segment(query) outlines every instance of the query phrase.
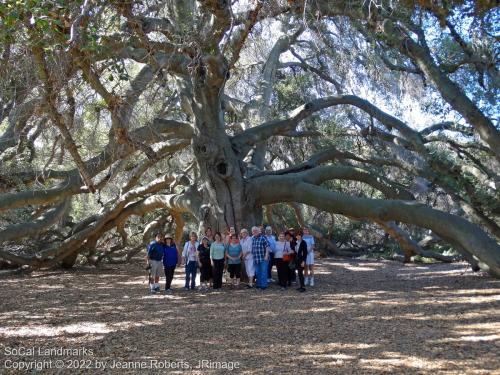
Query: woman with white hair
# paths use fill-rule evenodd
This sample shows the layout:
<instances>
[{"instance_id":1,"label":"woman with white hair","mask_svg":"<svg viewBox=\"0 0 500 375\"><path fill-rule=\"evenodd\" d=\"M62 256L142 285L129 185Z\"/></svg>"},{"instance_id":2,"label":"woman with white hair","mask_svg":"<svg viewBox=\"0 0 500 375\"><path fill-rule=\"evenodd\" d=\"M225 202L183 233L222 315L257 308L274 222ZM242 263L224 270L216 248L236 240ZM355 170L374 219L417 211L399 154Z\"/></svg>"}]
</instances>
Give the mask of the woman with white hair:
<instances>
[{"instance_id":1,"label":"woman with white hair","mask_svg":"<svg viewBox=\"0 0 500 375\"><path fill-rule=\"evenodd\" d=\"M255 275L255 271L252 253L252 238L250 237L247 229L243 228L240 232L240 244L242 248L242 254L245 266L245 269L249 280L248 283L248 287L253 288L253 280Z\"/></svg>"},{"instance_id":2,"label":"woman with white hair","mask_svg":"<svg viewBox=\"0 0 500 375\"><path fill-rule=\"evenodd\" d=\"M256 287L263 290L268 287L268 281L267 276L269 259L271 250L269 242L267 239L259 229L259 228L254 226L252 229L252 253L254 265L256 273Z\"/></svg>"}]
</instances>

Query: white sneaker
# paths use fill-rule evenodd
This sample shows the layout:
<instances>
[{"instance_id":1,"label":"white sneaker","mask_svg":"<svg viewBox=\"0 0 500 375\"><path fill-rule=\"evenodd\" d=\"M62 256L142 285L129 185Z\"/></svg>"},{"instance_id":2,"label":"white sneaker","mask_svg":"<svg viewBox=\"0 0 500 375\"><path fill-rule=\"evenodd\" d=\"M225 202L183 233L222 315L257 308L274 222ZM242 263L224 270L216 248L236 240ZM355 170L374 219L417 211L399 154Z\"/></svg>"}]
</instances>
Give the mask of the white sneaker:
<instances>
[{"instance_id":1,"label":"white sneaker","mask_svg":"<svg viewBox=\"0 0 500 375\"><path fill-rule=\"evenodd\" d=\"M307 286L309 285L309 277L305 277L304 285Z\"/></svg>"},{"instance_id":2,"label":"white sneaker","mask_svg":"<svg viewBox=\"0 0 500 375\"><path fill-rule=\"evenodd\" d=\"M310 286L314 286L314 277L311 277L310 280L309 284Z\"/></svg>"}]
</instances>

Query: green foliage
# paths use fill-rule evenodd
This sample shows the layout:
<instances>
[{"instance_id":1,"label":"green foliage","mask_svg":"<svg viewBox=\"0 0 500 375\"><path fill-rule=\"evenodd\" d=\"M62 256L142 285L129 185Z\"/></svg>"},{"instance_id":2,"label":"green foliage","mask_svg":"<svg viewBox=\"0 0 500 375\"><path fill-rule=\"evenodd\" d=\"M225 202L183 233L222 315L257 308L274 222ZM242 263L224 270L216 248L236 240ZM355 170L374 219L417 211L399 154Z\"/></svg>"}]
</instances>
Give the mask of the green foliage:
<instances>
[{"instance_id":1,"label":"green foliage","mask_svg":"<svg viewBox=\"0 0 500 375\"><path fill-rule=\"evenodd\" d=\"M69 32L70 13L73 8L81 4L81 0L69 2L62 0L29 0L25 1L17 0L8 0L0 4L0 42L7 43L12 43L17 40L17 33L22 31L32 33L34 38L32 42L49 49L52 49L61 46L61 37L65 37Z\"/></svg>"},{"instance_id":2,"label":"green foliage","mask_svg":"<svg viewBox=\"0 0 500 375\"><path fill-rule=\"evenodd\" d=\"M279 114L285 113L307 102L312 96L311 89L314 85L313 79L312 75L293 75L283 75L275 85L276 104L278 105L273 109Z\"/></svg>"}]
</instances>

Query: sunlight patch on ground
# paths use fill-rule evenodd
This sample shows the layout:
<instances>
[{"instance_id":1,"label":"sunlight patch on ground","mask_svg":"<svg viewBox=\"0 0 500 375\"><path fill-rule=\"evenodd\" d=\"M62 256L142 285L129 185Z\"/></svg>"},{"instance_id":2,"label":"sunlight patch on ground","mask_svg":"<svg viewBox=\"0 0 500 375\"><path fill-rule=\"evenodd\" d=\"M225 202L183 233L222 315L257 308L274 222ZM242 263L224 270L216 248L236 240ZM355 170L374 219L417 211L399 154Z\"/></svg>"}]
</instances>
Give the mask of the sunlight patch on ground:
<instances>
[{"instance_id":1,"label":"sunlight patch on ground","mask_svg":"<svg viewBox=\"0 0 500 375\"><path fill-rule=\"evenodd\" d=\"M310 308L309 311L314 312L323 312L338 311L338 308L336 307L332 307L328 308Z\"/></svg>"},{"instance_id":2,"label":"sunlight patch on ground","mask_svg":"<svg viewBox=\"0 0 500 375\"><path fill-rule=\"evenodd\" d=\"M322 353L318 354L314 353L310 353L306 355L299 355L299 357L304 358L313 358L324 359L345 360L352 360L357 358L356 356L345 354L338 352L339 353L326 354L322 354Z\"/></svg>"},{"instance_id":3,"label":"sunlight patch on ground","mask_svg":"<svg viewBox=\"0 0 500 375\"><path fill-rule=\"evenodd\" d=\"M329 343L315 344L306 344L301 346L300 353L307 354L323 353L332 351L351 350L364 350L372 348L375 348L379 346L378 344L358 343L350 343L334 342Z\"/></svg>"},{"instance_id":4,"label":"sunlight patch on ground","mask_svg":"<svg viewBox=\"0 0 500 375\"><path fill-rule=\"evenodd\" d=\"M115 284L120 285L143 285L143 283L146 287L147 283L146 276L144 277L140 277L132 278L127 281L121 281L115 282Z\"/></svg>"},{"instance_id":5,"label":"sunlight patch on ground","mask_svg":"<svg viewBox=\"0 0 500 375\"><path fill-rule=\"evenodd\" d=\"M152 294L143 296L138 299L143 300L160 300L164 299L173 300L181 300L185 299L185 296L175 295L171 294L169 295L158 293L160 294Z\"/></svg>"},{"instance_id":6,"label":"sunlight patch on ground","mask_svg":"<svg viewBox=\"0 0 500 375\"><path fill-rule=\"evenodd\" d=\"M444 338L442 339L430 341L430 342L435 343L442 343L463 342L472 342L491 341L495 342L500 340L500 334L491 334L493 335L477 336L465 336Z\"/></svg>"},{"instance_id":7,"label":"sunlight patch on ground","mask_svg":"<svg viewBox=\"0 0 500 375\"><path fill-rule=\"evenodd\" d=\"M103 334L112 332L112 329L108 328L108 325L104 323L92 322L82 322L80 323L72 324L60 327L54 327L46 325L34 326L30 326L7 328L0 327L0 336L13 337L34 337L32 336L45 337L56 336L68 334Z\"/></svg>"},{"instance_id":8,"label":"sunlight patch on ground","mask_svg":"<svg viewBox=\"0 0 500 375\"><path fill-rule=\"evenodd\" d=\"M404 368L423 369L429 370L430 369L437 370L442 369L446 366L444 361L434 360L430 361L425 359L412 356L411 357L405 356L399 356L401 357L389 358L378 358L360 359L359 362L361 366L367 369L380 371L386 373L392 366L392 368L396 367L400 373L404 373Z\"/></svg>"},{"instance_id":9,"label":"sunlight patch on ground","mask_svg":"<svg viewBox=\"0 0 500 375\"><path fill-rule=\"evenodd\" d=\"M349 270L352 271L374 271L378 269L366 266L352 265L347 264L343 266L345 267L344 268Z\"/></svg>"}]
</instances>

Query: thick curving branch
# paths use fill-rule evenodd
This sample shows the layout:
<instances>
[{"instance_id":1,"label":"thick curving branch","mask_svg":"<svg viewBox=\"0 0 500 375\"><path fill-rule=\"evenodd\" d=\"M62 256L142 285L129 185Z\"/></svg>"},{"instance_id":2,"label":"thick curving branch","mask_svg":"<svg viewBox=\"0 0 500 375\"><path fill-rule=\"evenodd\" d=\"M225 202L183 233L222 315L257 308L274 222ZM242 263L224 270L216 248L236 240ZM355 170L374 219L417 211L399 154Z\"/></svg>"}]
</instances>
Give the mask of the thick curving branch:
<instances>
[{"instance_id":1,"label":"thick curving branch","mask_svg":"<svg viewBox=\"0 0 500 375\"><path fill-rule=\"evenodd\" d=\"M18 255L4 250L0 250L0 259L4 259L14 264L23 265L28 265L34 268L54 266L68 258L76 259L76 255L83 250L85 243L93 243L107 231L121 224L131 215L141 215L154 209L165 208L180 212L188 212L198 217L201 198L196 190L190 187L178 194L155 195L130 204L132 200L144 195L153 193L162 189L169 187L172 183L176 183L177 178L169 176L152 181L149 185L130 191L119 199L112 208L106 210L98 215L94 215L87 221L86 226L80 226L69 238L30 257Z\"/></svg>"},{"instance_id":2,"label":"thick curving branch","mask_svg":"<svg viewBox=\"0 0 500 375\"><path fill-rule=\"evenodd\" d=\"M64 172L54 172L51 176L62 178L66 174L66 178L60 183L52 188L40 190L26 190L21 192L0 194L0 212L10 209L20 207L31 204L48 204L62 199L71 195L89 192L82 187L82 181L77 169ZM164 154L176 152L188 146L193 132L189 124L173 120L161 119L155 119L152 124L142 127L131 132L133 137L147 143L155 143L159 141L159 135L164 134L168 137L175 137L175 140L169 142L163 149ZM115 161L125 157L136 151L136 150L125 145L118 145L112 140L101 153L85 162L86 169L92 177L109 167ZM44 174L40 172L31 172L23 175L26 181L31 179L33 182L38 176Z\"/></svg>"},{"instance_id":3,"label":"thick curving branch","mask_svg":"<svg viewBox=\"0 0 500 375\"><path fill-rule=\"evenodd\" d=\"M400 185L385 178L371 173L361 168L343 165L326 165L319 166L296 173L290 173L283 175L268 175L251 178L248 183L258 189L262 186L266 187L268 186L272 188L277 183L286 186L290 186L300 182L318 185L329 180L339 179L344 180L350 180L362 182L380 191L388 198L404 200L415 200L414 196Z\"/></svg>"},{"instance_id":4,"label":"thick curving branch","mask_svg":"<svg viewBox=\"0 0 500 375\"><path fill-rule=\"evenodd\" d=\"M279 66L279 62L280 56L288 50L290 46L305 29L302 25L291 35L284 35L278 38L268 55L265 63L262 68L262 73L259 82L259 94L256 101L249 104L249 113L254 123L263 123L269 120L273 87L276 77L276 73ZM265 161L265 157L267 150L266 137L250 145L251 146L256 145L252 157L252 163L259 169L264 169ZM243 157L249 152L249 147L241 153Z\"/></svg>"},{"instance_id":5,"label":"thick curving branch","mask_svg":"<svg viewBox=\"0 0 500 375\"><path fill-rule=\"evenodd\" d=\"M441 131L446 130L450 131L459 132L465 135L469 136L473 136L473 132L471 128L465 126L453 121L446 121L434 124L425 128L420 131L420 134L425 137L436 131Z\"/></svg>"},{"instance_id":6,"label":"thick curving branch","mask_svg":"<svg viewBox=\"0 0 500 375\"><path fill-rule=\"evenodd\" d=\"M252 174L252 178L268 175L282 175L299 172L319 166L319 165L328 161L349 159L354 161L371 163L370 161L359 157L352 153L338 150L337 148L332 146L324 149L310 156L308 160L298 164L292 165L293 164L290 160L286 163L293 166L278 170L260 171ZM277 155L283 159L282 155Z\"/></svg>"},{"instance_id":7,"label":"thick curving branch","mask_svg":"<svg viewBox=\"0 0 500 375\"><path fill-rule=\"evenodd\" d=\"M500 160L500 132L493 123L467 96L460 88L435 62L428 47L425 43L424 32L417 26L409 21L412 9L400 3L395 10L390 2L382 2L378 4L372 2L352 1L348 3L335 1L307 2L298 0L293 2L297 5L296 12L308 5L309 14L316 14L326 17L346 16L354 20L367 20L369 28L374 28L379 33L374 35L382 40L388 45L411 59L414 65L420 69L426 78L432 81L444 99L474 127L483 141L487 143L496 156L497 160ZM419 35L419 41L415 41L404 29L403 23L413 32Z\"/></svg>"},{"instance_id":8,"label":"thick curving branch","mask_svg":"<svg viewBox=\"0 0 500 375\"><path fill-rule=\"evenodd\" d=\"M273 120L247 130L234 136L232 140L233 147L239 152L240 157L244 157L250 150L252 146L273 136L281 135L285 135L289 132L294 130L301 121L319 111L337 105L352 105L362 110L371 116L377 119L389 129L393 128L399 131L406 141L410 143L414 149L423 154L427 154L424 144L422 136L416 131L400 120L381 110L376 106L366 100L354 95L340 95L322 98L314 100L293 110L286 119L278 120Z\"/></svg>"},{"instance_id":9,"label":"thick curving branch","mask_svg":"<svg viewBox=\"0 0 500 375\"><path fill-rule=\"evenodd\" d=\"M317 167L295 174L294 178L297 178L307 183L318 185L326 181L334 179L350 180L363 182L382 192L386 197L395 199L410 200L415 200L414 196L402 187L384 177L373 174L361 168L342 165L326 165Z\"/></svg>"},{"instance_id":10,"label":"thick curving branch","mask_svg":"<svg viewBox=\"0 0 500 375\"><path fill-rule=\"evenodd\" d=\"M269 180L263 189L255 186L256 199L263 204L294 201L310 205L325 211L357 218L378 221L397 221L429 229L451 244L457 243L467 252L480 260L480 267L500 279L500 246L492 239L478 226L460 217L437 210L416 202L396 200L382 200L354 197L344 194L327 190L323 188L297 180L292 184L283 176L276 176Z\"/></svg>"},{"instance_id":11,"label":"thick curving branch","mask_svg":"<svg viewBox=\"0 0 500 375\"><path fill-rule=\"evenodd\" d=\"M37 106L41 104L41 99L33 99L25 101L25 102L14 107L10 112L8 118L8 125L5 131L0 135L0 154L1 154L10 147L14 147L19 141L21 133L28 120L33 114Z\"/></svg>"},{"instance_id":12,"label":"thick curving branch","mask_svg":"<svg viewBox=\"0 0 500 375\"><path fill-rule=\"evenodd\" d=\"M428 49L422 46L411 38L404 35L399 30L392 22L389 21L384 23L384 35L390 35L389 43L398 48L400 52L411 58L422 71L435 85L443 97L451 106L455 110L463 116L477 131L482 140L490 147L491 151L495 153L497 160L500 160L500 132L493 123L467 96L456 83L451 80L435 63Z\"/></svg>"},{"instance_id":13,"label":"thick curving branch","mask_svg":"<svg viewBox=\"0 0 500 375\"><path fill-rule=\"evenodd\" d=\"M425 257L432 258L448 263L453 262L457 257L443 255L432 251L423 249L420 244L413 240L407 232L402 229L394 222L386 222L378 220L374 220L385 232L397 240L404 252L404 262L410 262L412 255L419 255Z\"/></svg>"},{"instance_id":14,"label":"thick curving branch","mask_svg":"<svg viewBox=\"0 0 500 375\"><path fill-rule=\"evenodd\" d=\"M43 213L40 217L33 221L13 224L0 231L0 243L7 241L11 241L25 237L37 235L44 230L58 222L65 213L66 213L70 203L70 199L65 199L63 202Z\"/></svg>"},{"instance_id":15,"label":"thick curving branch","mask_svg":"<svg viewBox=\"0 0 500 375\"><path fill-rule=\"evenodd\" d=\"M90 191L94 194L95 188L92 178L89 174L78 150L78 148L69 130L64 117L58 110L57 105L57 86L55 81L53 72L50 71L45 53L42 47L38 46L32 46L32 54L37 65L39 77L44 84L44 90L45 92L44 99L47 109L47 113L53 124L59 131L63 139L65 148L69 151L78 170L81 175L83 181Z\"/></svg>"},{"instance_id":16,"label":"thick curving branch","mask_svg":"<svg viewBox=\"0 0 500 375\"><path fill-rule=\"evenodd\" d=\"M259 14L265 2L258 1L254 9L248 11L247 15L242 28L238 29L231 38L229 42L230 47L231 57L228 65L230 69L236 64L240 57L240 53L252 29L259 20ZM234 16L233 18L233 28L234 26Z\"/></svg>"},{"instance_id":17,"label":"thick curving branch","mask_svg":"<svg viewBox=\"0 0 500 375\"><path fill-rule=\"evenodd\" d=\"M199 208L201 204L201 197L195 189L190 187L178 194L160 195L155 195L124 206L120 203L111 211L103 215L88 227L73 236L77 240L70 246L63 243L60 247L45 251L45 255L51 255L57 261L67 258L72 258L79 252L85 249L84 242L94 244L106 232L116 227L123 226L128 218L133 215L142 216L148 212L161 208L168 209L170 212L189 213L196 217L199 215ZM117 207L124 207L122 210ZM152 187L147 189L151 191Z\"/></svg>"}]
</instances>

